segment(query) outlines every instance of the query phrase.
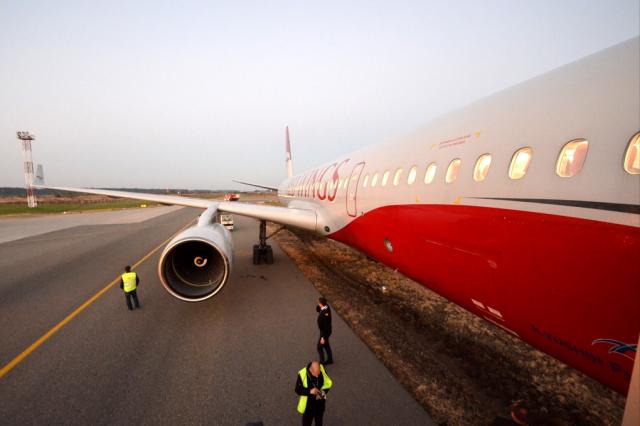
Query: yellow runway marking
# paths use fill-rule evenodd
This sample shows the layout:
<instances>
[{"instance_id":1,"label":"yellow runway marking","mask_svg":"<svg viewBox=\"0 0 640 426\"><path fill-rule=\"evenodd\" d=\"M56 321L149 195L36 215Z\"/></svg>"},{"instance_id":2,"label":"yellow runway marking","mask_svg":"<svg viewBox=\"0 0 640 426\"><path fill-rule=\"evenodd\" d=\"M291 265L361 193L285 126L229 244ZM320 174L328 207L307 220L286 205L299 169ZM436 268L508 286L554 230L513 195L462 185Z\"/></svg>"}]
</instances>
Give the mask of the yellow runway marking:
<instances>
[{"instance_id":1,"label":"yellow runway marking","mask_svg":"<svg viewBox=\"0 0 640 426\"><path fill-rule=\"evenodd\" d=\"M90 298L83 303L71 313L43 335L21 353L3 367L0 371L0 379L8 373L35 350L57 332L98 299L119 281L120 275ZM171 236L153 249L131 266L133 270L149 258L170 241L173 237L193 223L195 218Z\"/></svg>"}]
</instances>

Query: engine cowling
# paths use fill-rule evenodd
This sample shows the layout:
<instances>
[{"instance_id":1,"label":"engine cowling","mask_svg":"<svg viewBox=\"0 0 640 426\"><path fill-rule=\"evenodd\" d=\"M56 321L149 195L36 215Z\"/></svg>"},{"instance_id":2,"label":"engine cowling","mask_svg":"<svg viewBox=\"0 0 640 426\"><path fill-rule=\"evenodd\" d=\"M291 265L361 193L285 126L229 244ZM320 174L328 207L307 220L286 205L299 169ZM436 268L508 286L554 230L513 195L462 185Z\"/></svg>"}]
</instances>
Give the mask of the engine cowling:
<instances>
[{"instance_id":1,"label":"engine cowling","mask_svg":"<svg viewBox=\"0 0 640 426\"><path fill-rule=\"evenodd\" d=\"M211 298L220 292L229 278L233 261L233 247L230 232L223 226L217 223L212 223L205 226L198 225L187 229L174 237L164 249L159 261L158 272L161 281L166 290L175 297L182 300L192 302L202 301Z\"/></svg>"}]
</instances>

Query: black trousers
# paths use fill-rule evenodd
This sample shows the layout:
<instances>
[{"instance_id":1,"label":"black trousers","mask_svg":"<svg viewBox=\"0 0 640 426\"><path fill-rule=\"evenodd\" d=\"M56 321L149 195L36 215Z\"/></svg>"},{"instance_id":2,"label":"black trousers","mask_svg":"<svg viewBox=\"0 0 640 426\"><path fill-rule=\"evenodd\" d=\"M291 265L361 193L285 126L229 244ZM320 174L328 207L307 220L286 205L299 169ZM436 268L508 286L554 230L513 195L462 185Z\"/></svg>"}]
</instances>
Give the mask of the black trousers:
<instances>
[{"instance_id":1,"label":"black trousers","mask_svg":"<svg viewBox=\"0 0 640 426\"><path fill-rule=\"evenodd\" d=\"M315 419L315 426L322 426L323 422L323 418L324 410L306 410L302 417L302 426L311 426ZM311 395L310 398L315 396Z\"/></svg>"},{"instance_id":2,"label":"black trousers","mask_svg":"<svg viewBox=\"0 0 640 426\"><path fill-rule=\"evenodd\" d=\"M136 290L134 290L130 292L125 292L125 296L127 305L129 310L133 309L132 303L132 299L135 306L137 308L141 307L140 306L137 296Z\"/></svg>"},{"instance_id":3,"label":"black trousers","mask_svg":"<svg viewBox=\"0 0 640 426\"><path fill-rule=\"evenodd\" d=\"M324 364L326 362L333 363L332 349L331 349L328 336L324 338L324 344L321 344L320 337L317 344L317 349L319 356L319 362ZM325 351L327 357L325 360Z\"/></svg>"}]
</instances>

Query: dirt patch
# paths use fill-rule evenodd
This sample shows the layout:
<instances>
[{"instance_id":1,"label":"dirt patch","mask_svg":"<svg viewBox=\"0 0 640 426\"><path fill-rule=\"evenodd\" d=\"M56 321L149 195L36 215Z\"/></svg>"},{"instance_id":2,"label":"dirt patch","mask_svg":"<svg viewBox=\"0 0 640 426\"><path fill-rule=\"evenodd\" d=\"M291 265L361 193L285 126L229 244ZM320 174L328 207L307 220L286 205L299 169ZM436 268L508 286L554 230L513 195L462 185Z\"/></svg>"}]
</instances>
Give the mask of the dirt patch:
<instances>
[{"instance_id":1,"label":"dirt patch","mask_svg":"<svg viewBox=\"0 0 640 426\"><path fill-rule=\"evenodd\" d=\"M337 242L317 237L304 232L283 230L274 237L278 243L360 338L364 341L400 382L431 415L436 422L451 425L488 425L495 416L508 416L509 407L513 400L525 399L531 406L535 424L568 425L620 425L624 408L624 398L593 380L441 297L421 285Z\"/></svg>"}]
</instances>

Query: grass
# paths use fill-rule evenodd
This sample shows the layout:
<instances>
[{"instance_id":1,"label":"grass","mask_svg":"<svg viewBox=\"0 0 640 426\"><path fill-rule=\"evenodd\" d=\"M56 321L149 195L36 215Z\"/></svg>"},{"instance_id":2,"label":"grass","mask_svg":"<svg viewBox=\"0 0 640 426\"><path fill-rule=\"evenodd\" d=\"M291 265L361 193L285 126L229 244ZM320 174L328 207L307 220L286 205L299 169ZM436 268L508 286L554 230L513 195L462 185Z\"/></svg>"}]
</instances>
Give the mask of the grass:
<instances>
[{"instance_id":1,"label":"grass","mask_svg":"<svg viewBox=\"0 0 640 426\"><path fill-rule=\"evenodd\" d=\"M38 214L46 214L68 212L103 210L130 208L138 208L142 203L148 206L157 205L157 203L137 200L118 200L110 202L86 203L72 203L50 204L40 204L35 208L30 208L25 204L0 204L0 216L5 215Z\"/></svg>"}]
</instances>

